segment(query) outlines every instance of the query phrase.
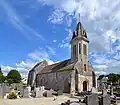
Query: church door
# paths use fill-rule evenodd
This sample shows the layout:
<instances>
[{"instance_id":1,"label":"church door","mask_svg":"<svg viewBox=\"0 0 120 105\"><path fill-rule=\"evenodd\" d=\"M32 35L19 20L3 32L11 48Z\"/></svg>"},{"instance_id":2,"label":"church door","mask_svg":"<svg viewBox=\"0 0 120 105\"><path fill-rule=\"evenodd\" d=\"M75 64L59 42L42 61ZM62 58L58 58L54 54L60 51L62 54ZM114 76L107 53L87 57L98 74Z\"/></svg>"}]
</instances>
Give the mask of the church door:
<instances>
[{"instance_id":1,"label":"church door","mask_svg":"<svg viewBox=\"0 0 120 105\"><path fill-rule=\"evenodd\" d=\"M87 81L84 81L83 84L83 91L87 91Z\"/></svg>"}]
</instances>

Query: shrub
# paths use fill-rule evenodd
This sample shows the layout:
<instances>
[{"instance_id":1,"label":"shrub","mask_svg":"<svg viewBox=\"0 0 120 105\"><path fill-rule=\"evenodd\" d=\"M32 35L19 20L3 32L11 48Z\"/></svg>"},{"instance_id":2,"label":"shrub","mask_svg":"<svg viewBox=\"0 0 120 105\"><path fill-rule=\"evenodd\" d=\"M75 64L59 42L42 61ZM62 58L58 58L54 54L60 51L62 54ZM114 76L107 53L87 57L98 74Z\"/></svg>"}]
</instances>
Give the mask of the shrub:
<instances>
[{"instance_id":1,"label":"shrub","mask_svg":"<svg viewBox=\"0 0 120 105\"><path fill-rule=\"evenodd\" d=\"M9 99L17 99L17 96L14 90L12 90L9 95L8 98Z\"/></svg>"}]
</instances>

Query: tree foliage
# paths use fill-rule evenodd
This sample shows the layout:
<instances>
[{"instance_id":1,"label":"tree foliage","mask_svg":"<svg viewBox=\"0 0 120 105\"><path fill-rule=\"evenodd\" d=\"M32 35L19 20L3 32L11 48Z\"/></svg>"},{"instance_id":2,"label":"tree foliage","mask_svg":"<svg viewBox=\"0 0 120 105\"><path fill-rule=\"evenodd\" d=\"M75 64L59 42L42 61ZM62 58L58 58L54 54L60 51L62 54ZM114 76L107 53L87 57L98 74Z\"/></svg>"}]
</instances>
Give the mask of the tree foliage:
<instances>
[{"instance_id":1,"label":"tree foliage","mask_svg":"<svg viewBox=\"0 0 120 105\"><path fill-rule=\"evenodd\" d=\"M104 77L108 77L108 84L112 83L113 85L120 84L120 74L111 73L107 75L100 75L98 79L99 80L100 80Z\"/></svg>"},{"instance_id":2,"label":"tree foliage","mask_svg":"<svg viewBox=\"0 0 120 105\"><path fill-rule=\"evenodd\" d=\"M0 70L0 83L3 83L5 80L5 78L1 70L1 67Z\"/></svg>"},{"instance_id":3,"label":"tree foliage","mask_svg":"<svg viewBox=\"0 0 120 105\"><path fill-rule=\"evenodd\" d=\"M16 70L11 70L7 75L7 81L9 84L14 83L20 83L21 81L21 77L20 73Z\"/></svg>"},{"instance_id":4,"label":"tree foliage","mask_svg":"<svg viewBox=\"0 0 120 105\"><path fill-rule=\"evenodd\" d=\"M99 80L100 80L106 75L100 75L98 79Z\"/></svg>"}]
</instances>

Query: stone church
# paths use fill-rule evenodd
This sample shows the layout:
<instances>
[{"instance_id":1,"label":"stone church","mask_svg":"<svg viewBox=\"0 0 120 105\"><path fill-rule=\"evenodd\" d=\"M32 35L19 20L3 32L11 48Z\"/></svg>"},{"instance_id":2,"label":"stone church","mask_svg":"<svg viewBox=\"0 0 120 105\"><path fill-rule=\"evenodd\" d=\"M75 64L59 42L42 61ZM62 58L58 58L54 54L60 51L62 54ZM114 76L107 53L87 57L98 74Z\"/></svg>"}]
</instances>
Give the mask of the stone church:
<instances>
[{"instance_id":1,"label":"stone church","mask_svg":"<svg viewBox=\"0 0 120 105\"><path fill-rule=\"evenodd\" d=\"M96 87L97 85L96 76L93 68L88 58L88 47L89 41L87 37L87 34L80 21L77 24L76 28L70 41L71 47L71 58L51 65L48 65L47 61L45 61L45 60L39 63L29 71L28 78L28 85L32 87L46 86L44 87L47 89L52 89L57 91L58 90L63 90L64 92L71 93L87 91L91 91L92 87Z\"/></svg>"}]
</instances>

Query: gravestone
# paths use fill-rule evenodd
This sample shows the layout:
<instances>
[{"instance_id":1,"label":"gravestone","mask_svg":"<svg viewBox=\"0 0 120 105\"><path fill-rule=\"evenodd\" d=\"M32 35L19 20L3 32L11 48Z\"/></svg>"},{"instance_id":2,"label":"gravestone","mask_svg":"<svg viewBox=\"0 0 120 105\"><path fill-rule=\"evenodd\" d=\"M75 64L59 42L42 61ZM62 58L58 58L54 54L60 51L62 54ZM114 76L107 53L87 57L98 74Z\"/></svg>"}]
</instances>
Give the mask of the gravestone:
<instances>
[{"instance_id":1,"label":"gravestone","mask_svg":"<svg viewBox=\"0 0 120 105\"><path fill-rule=\"evenodd\" d=\"M9 86L5 85L4 84L5 93L10 93L11 89Z\"/></svg>"},{"instance_id":2,"label":"gravestone","mask_svg":"<svg viewBox=\"0 0 120 105\"><path fill-rule=\"evenodd\" d=\"M40 90L40 88L36 88L35 91L35 97L38 98L42 97L43 95L43 91Z\"/></svg>"},{"instance_id":3,"label":"gravestone","mask_svg":"<svg viewBox=\"0 0 120 105\"><path fill-rule=\"evenodd\" d=\"M31 87L29 86L27 87L26 87L30 94L31 90Z\"/></svg>"},{"instance_id":4,"label":"gravestone","mask_svg":"<svg viewBox=\"0 0 120 105\"><path fill-rule=\"evenodd\" d=\"M42 85L40 88L41 91L44 91L45 89L44 85L43 87Z\"/></svg>"},{"instance_id":5,"label":"gravestone","mask_svg":"<svg viewBox=\"0 0 120 105\"><path fill-rule=\"evenodd\" d=\"M2 92L4 92L4 88L2 84L0 84L0 98L3 98L4 97L4 93Z\"/></svg>"},{"instance_id":6,"label":"gravestone","mask_svg":"<svg viewBox=\"0 0 120 105\"><path fill-rule=\"evenodd\" d=\"M50 89L50 90L52 94L53 95L57 95L57 92L52 89Z\"/></svg>"},{"instance_id":7,"label":"gravestone","mask_svg":"<svg viewBox=\"0 0 120 105\"><path fill-rule=\"evenodd\" d=\"M29 98L29 91L26 87L24 90L23 98Z\"/></svg>"},{"instance_id":8,"label":"gravestone","mask_svg":"<svg viewBox=\"0 0 120 105\"><path fill-rule=\"evenodd\" d=\"M93 93L93 94L86 96L86 104L89 105L99 105L98 100L98 94Z\"/></svg>"},{"instance_id":9,"label":"gravestone","mask_svg":"<svg viewBox=\"0 0 120 105\"><path fill-rule=\"evenodd\" d=\"M20 89L20 95L23 96L24 94L24 89Z\"/></svg>"},{"instance_id":10,"label":"gravestone","mask_svg":"<svg viewBox=\"0 0 120 105\"><path fill-rule=\"evenodd\" d=\"M112 88L111 87L111 85L108 85L108 89Z\"/></svg>"},{"instance_id":11,"label":"gravestone","mask_svg":"<svg viewBox=\"0 0 120 105\"><path fill-rule=\"evenodd\" d=\"M113 87L111 85L110 90L110 95L113 96Z\"/></svg>"},{"instance_id":12,"label":"gravestone","mask_svg":"<svg viewBox=\"0 0 120 105\"><path fill-rule=\"evenodd\" d=\"M93 93L98 93L98 91L94 86L91 91Z\"/></svg>"},{"instance_id":13,"label":"gravestone","mask_svg":"<svg viewBox=\"0 0 120 105\"><path fill-rule=\"evenodd\" d=\"M107 95L107 89L103 89L102 91L102 95L105 95L103 96Z\"/></svg>"},{"instance_id":14,"label":"gravestone","mask_svg":"<svg viewBox=\"0 0 120 105\"><path fill-rule=\"evenodd\" d=\"M4 97L6 94L7 92L9 94L11 90L11 87L6 85L7 84L0 84L0 98L4 98Z\"/></svg>"},{"instance_id":15,"label":"gravestone","mask_svg":"<svg viewBox=\"0 0 120 105\"><path fill-rule=\"evenodd\" d=\"M58 90L57 94L59 95L63 95L63 90Z\"/></svg>"},{"instance_id":16,"label":"gravestone","mask_svg":"<svg viewBox=\"0 0 120 105\"><path fill-rule=\"evenodd\" d=\"M36 98L39 98L43 96L43 91L39 90L37 91L36 92Z\"/></svg>"},{"instance_id":17,"label":"gravestone","mask_svg":"<svg viewBox=\"0 0 120 105\"><path fill-rule=\"evenodd\" d=\"M46 91L47 93L47 97L52 97L53 95L52 96L52 91Z\"/></svg>"},{"instance_id":18,"label":"gravestone","mask_svg":"<svg viewBox=\"0 0 120 105\"><path fill-rule=\"evenodd\" d=\"M110 96L108 95L104 95L102 98L102 105L110 105L111 103Z\"/></svg>"},{"instance_id":19,"label":"gravestone","mask_svg":"<svg viewBox=\"0 0 120 105\"><path fill-rule=\"evenodd\" d=\"M0 84L0 97L3 98L4 98L4 97L6 94L6 85L4 84Z\"/></svg>"}]
</instances>

